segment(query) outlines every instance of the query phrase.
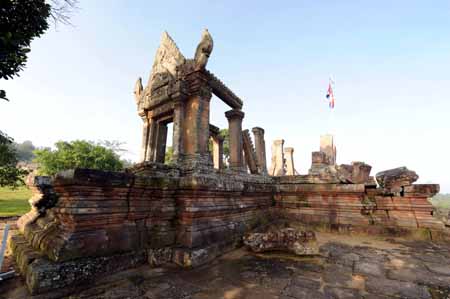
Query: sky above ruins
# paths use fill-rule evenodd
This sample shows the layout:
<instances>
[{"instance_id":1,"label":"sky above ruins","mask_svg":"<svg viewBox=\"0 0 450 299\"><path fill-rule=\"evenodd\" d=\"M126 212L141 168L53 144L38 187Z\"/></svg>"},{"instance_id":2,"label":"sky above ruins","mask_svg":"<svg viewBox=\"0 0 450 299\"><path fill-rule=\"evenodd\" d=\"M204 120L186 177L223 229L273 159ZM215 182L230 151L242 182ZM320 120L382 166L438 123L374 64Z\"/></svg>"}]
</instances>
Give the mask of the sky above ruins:
<instances>
[{"instance_id":1,"label":"sky above ruins","mask_svg":"<svg viewBox=\"0 0 450 299\"><path fill-rule=\"evenodd\" d=\"M188 6L185 1L80 1L80 9L72 19L74 26L60 26L51 29L41 38L33 42L28 64L18 79L0 82L12 102L0 102L0 128L18 141L31 140L36 146L50 146L60 139L117 140L125 142L129 158L137 161L141 139L141 119L137 116L132 87L139 75L146 83L163 30L167 30L186 57L193 57L203 29L208 28L214 39L214 48L207 67L244 100L244 129L259 126L265 128L268 157L270 162L270 147L273 140L283 138L286 146L294 147L295 167L301 174L306 173L311 164L311 151L318 150L320 134L333 133L336 141L338 163L364 161L373 166L373 172L405 165L419 173L420 181L440 183L442 192L450 193L450 91L450 1L424 1L293 1L280 3L276 1L190 1ZM223 113L229 109L215 97L211 103L211 123L223 128L228 125ZM329 74L335 77L336 108L331 112L325 99Z\"/></svg>"}]
</instances>

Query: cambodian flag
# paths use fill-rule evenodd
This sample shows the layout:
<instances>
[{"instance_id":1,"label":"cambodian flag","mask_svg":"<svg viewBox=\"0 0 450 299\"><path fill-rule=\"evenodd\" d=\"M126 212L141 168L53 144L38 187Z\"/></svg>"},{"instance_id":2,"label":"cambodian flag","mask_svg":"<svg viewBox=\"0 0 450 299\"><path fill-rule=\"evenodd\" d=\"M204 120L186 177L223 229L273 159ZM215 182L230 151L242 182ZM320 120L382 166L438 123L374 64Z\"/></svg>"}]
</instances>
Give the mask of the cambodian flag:
<instances>
[{"instance_id":1,"label":"cambodian flag","mask_svg":"<svg viewBox=\"0 0 450 299\"><path fill-rule=\"evenodd\" d=\"M334 108L335 100L335 99L332 87L332 83L331 78L330 80L327 92L326 98L327 98L329 102L329 106L332 110Z\"/></svg>"}]
</instances>

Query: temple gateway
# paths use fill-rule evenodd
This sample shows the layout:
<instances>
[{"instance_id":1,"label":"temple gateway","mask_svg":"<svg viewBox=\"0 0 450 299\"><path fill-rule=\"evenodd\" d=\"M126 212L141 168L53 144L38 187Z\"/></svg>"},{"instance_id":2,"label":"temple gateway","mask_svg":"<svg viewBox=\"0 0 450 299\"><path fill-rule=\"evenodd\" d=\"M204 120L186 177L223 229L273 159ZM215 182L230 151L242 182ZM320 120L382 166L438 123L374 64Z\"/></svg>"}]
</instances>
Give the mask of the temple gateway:
<instances>
[{"instance_id":1,"label":"temple gateway","mask_svg":"<svg viewBox=\"0 0 450 299\"><path fill-rule=\"evenodd\" d=\"M433 238L448 238L448 229L433 216L433 209L428 199L439 191L439 184L413 184L418 178L416 173L404 167L388 170L371 177L371 166L363 162L337 165L336 160L337 151L332 135L321 136L319 150L312 153L312 163L307 175L299 175L294 166L293 148L284 147L284 140L275 140L272 145L272 156L270 168L266 163L266 147L263 128L245 128L243 101L206 67L213 50L213 40L209 32L204 30L193 59L185 58L169 35L164 32L146 87L139 78L135 84L134 95L138 113L142 120L142 141L140 163L123 172L110 172L87 169L66 170L53 177L34 177L29 180L35 195L30 200L31 210L17 221L20 233L11 238L10 247L31 294L44 294L51 291L69 292L78 286L93 282L98 276L147 264L154 268L170 263L183 267L196 267L211 261L228 251L242 245L244 235L278 220L341 231L408 234L420 231ZM210 118L210 103L213 93L231 108L224 114L228 121L230 154L226 162L223 157L223 140ZM164 164L169 123L173 123L173 164Z\"/></svg>"}]
</instances>

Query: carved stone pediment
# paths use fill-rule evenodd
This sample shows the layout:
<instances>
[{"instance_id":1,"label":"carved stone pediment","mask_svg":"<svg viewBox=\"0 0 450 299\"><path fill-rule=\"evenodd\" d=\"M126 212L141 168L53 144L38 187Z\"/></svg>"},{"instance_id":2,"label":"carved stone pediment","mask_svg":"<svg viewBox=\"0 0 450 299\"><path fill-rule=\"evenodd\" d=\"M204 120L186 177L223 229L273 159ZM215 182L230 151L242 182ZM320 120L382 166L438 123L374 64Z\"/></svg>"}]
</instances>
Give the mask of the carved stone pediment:
<instances>
[{"instance_id":1,"label":"carved stone pediment","mask_svg":"<svg viewBox=\"0 0 450 299\"><path fill-rule=\"evenodd\" d=\"M147 86L151 87L147 90L151 93L153 91L166 84L169 80L177 77L177 71L178 67L184 64L186 60L173 40L166 31L165 33L164 31L161 42L156 54L152 69Z\"/></svg>"}]
</instances>

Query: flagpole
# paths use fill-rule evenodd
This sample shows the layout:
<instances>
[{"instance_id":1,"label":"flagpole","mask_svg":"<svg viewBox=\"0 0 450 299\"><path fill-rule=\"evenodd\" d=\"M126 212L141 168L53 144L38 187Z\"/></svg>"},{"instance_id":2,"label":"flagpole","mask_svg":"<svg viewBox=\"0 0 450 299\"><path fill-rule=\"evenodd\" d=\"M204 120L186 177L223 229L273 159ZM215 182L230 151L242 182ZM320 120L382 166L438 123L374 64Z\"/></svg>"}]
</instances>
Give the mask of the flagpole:
<instances>
[{"instance_id":1,"label":"flagpole","mask_svg":"<svg viewBox=\"0 0 450 299\"><path fill-rule=\"evenodd\" d=\"M329 95L328 100L329 107L328 120L328 126L327 130L329 135L334 135L334 99L335 101L334 96L335 82L333 77L330 73L329 80L329 86L327 95Z\"/></svg>"}]
</instances>

